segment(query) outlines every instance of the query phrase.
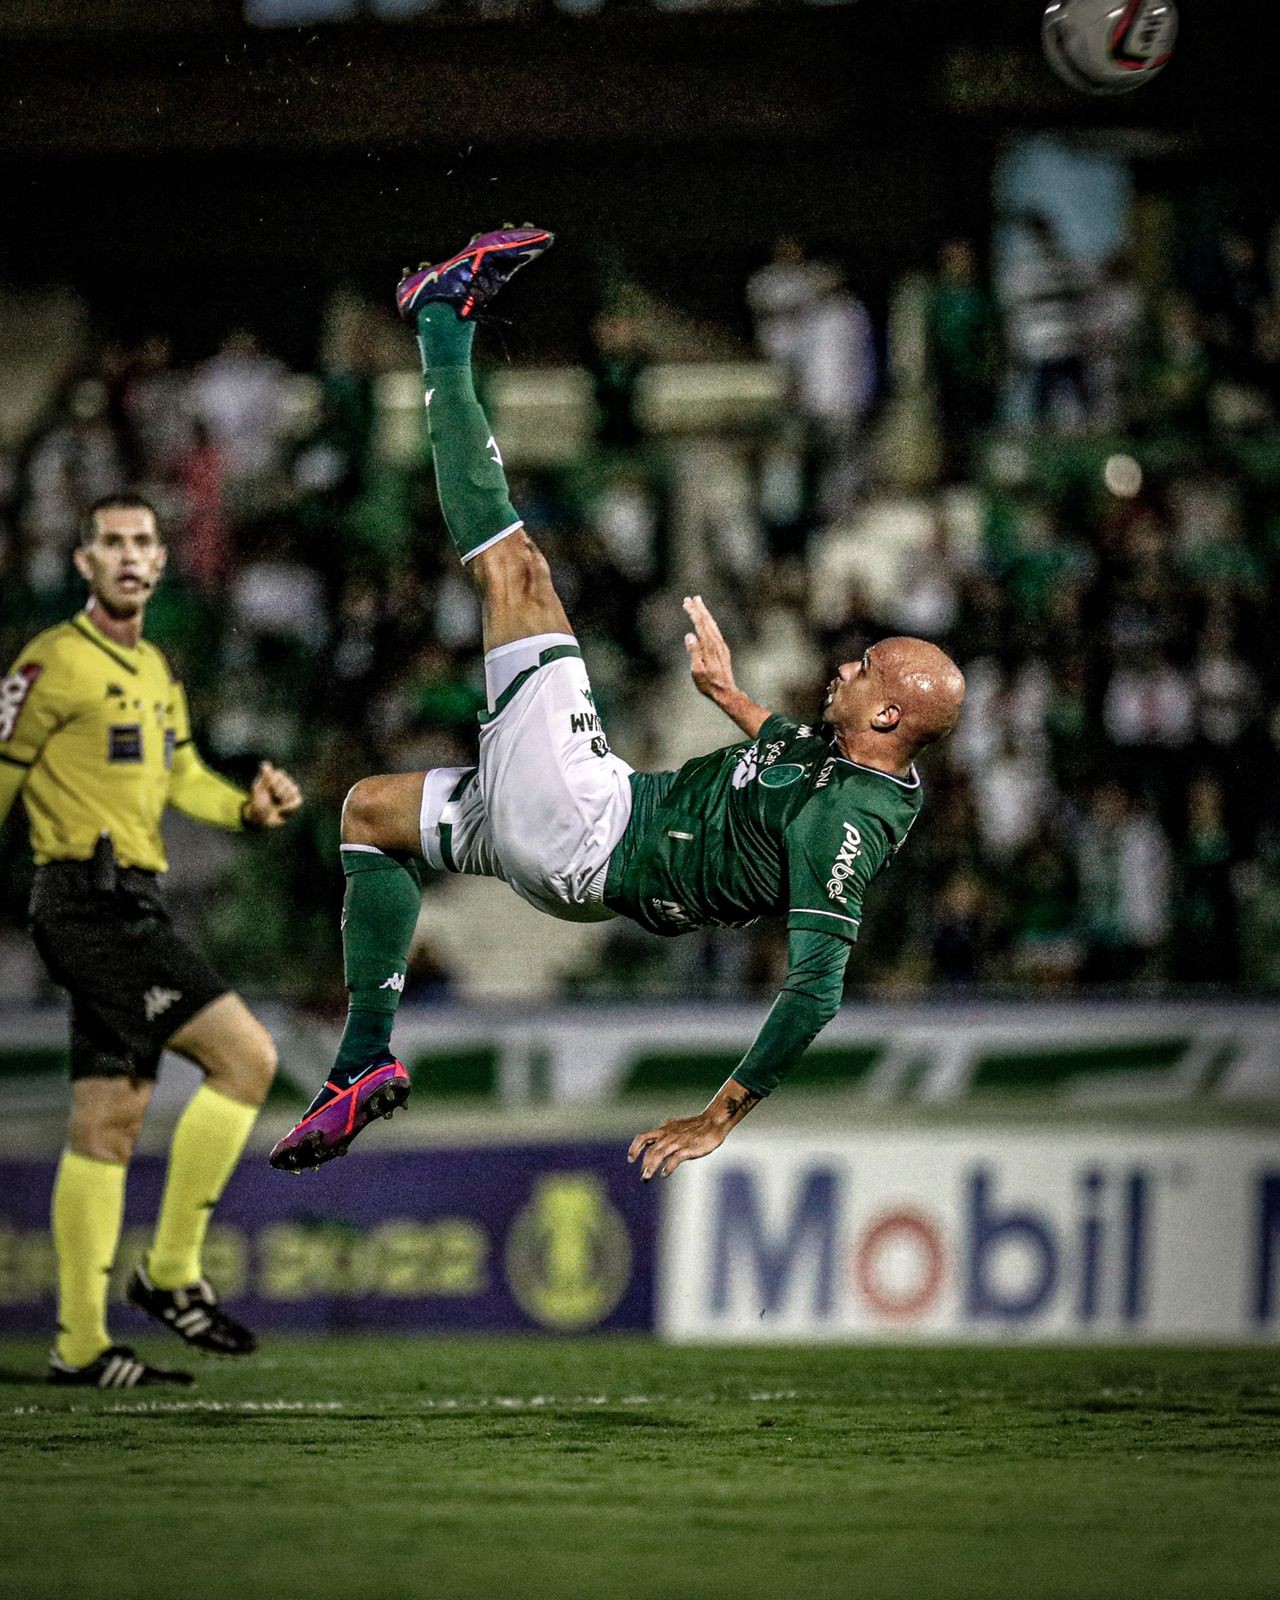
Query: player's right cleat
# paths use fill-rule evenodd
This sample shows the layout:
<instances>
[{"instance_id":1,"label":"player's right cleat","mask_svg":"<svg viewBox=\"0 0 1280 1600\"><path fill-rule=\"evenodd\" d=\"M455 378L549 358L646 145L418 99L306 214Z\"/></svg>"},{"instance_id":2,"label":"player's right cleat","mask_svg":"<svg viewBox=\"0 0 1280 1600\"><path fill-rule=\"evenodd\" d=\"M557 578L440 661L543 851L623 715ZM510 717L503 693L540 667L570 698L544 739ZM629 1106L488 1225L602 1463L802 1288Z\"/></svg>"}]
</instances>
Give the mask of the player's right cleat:
<instances>
[{"instance_id":1,"label":"player's right cleat","mask_svg":"<svg viewBox=\"0 0 1280 1600\"><path fill-rule=\"evenodd\" d=\"M335 1157L345 1155L352 1140L369 1122L390 1115L407 1101L410 1091L409 1076L402 1062L387 1053L344 1082L326 1081L302 1119L274 1146L268 1161L277 1170L297 1172L318 1166Z\"/></svg>"},{"instance_id":2,"label":"player's right cleat","mask_svg":"<svg viewBox=\"0 0 1280 1600\"><path fill-rule=\"evenodd\" d=\"M195 1381L190 1373L153 1366L142 1361L129 1346L110 1346L88 1365L78 1367L65 1362L55 1352L50 1355L47 1381L54 1386L78 1386L105 1389L129 1389L142 1386L165 1385L188 1386Z\"/></svg>"},{"instance_id":3,"label":"player's right cleat","mask_svg":"<svg viewBox=\"0 0 1280 1600\"><path fill-rule=\"evenodd\" d=\"M397 286L396 299L400 315L410 321L423 304L442 301L454 306L460 319L468 319L503 287L518 269L536 258L553 244L554 234L531 225L476 234L461 252L438 264L423 263L417 270L406 274Z\"/></svg>"}]
</instances>

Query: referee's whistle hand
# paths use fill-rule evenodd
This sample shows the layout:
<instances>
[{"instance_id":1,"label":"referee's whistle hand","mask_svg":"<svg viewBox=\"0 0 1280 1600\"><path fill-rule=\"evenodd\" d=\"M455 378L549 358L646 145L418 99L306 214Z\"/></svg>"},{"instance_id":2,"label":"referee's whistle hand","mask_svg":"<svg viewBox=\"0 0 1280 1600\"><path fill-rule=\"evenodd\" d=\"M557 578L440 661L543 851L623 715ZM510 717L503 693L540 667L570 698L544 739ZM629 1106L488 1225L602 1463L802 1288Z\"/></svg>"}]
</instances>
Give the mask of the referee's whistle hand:
<instances>
[{"instance_id":1,"label":"referee's whistle hand","mask_svg":"<svg viewBox=\"0 0 1280 1600\"><path fill-rule=\"evenodd\" d=\"M253 782L245 809L245 820L250 827L265 828L281 826L302 804L301 789L288 773L263 760Z\"/></svg>"}]
</instances>

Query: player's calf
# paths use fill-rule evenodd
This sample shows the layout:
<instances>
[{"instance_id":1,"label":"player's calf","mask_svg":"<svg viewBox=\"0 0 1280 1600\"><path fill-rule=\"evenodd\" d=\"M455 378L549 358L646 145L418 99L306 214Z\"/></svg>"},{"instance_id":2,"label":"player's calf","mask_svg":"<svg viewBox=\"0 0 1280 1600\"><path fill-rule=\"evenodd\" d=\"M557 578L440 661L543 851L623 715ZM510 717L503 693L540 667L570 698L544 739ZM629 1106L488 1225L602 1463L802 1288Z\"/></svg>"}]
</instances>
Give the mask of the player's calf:
<instances>
[{"instance_id":1,"label":"player's calf","mask_svg":"<svg viewBox=\"0 0 1280 1600\"><path fill-rule=\"evenodd\" d=\"M406 982L409 954L420 908L421 876L418 862L424 773L374 776L359 781L348 794L343 811L341 858L347 882L343 916L344 969L350 998L346 1023L333 1069L302 1117L273 1148L269 1163L278 1170L299 1172L345 1154L352 1140L373 1120L390 1115L407 1101L410 1090L408 1073L389 1047L394 1018Z\"/></svg>"}]
</instances>

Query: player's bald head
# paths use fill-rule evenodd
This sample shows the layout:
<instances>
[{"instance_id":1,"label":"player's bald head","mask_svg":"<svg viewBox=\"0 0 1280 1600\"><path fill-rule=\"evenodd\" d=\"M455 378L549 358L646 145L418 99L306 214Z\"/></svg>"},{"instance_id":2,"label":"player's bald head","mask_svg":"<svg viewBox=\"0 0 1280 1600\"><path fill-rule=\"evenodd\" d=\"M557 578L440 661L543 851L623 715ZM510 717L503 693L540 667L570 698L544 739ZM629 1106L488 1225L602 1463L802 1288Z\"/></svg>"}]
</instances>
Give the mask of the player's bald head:
<instances>
[{"instance_id":1,"label":"player's bald head","mask_svg":"<svg viewBox=\"0 0 1280 1600\"><path fill-rule=\"evenodd\" d=\"M867 649L860 661L843 663L829 688L823 716L834 724L840 741L847 747L856 740L863 756L891 754L897 761L909 762L916 752L946 736L955 726L964 697L964 677L954 662L938 646L918 638L900 636L884 639Z\"/></svg>"},{"instance_id":2,"label":"player's bald head","mask_svg":"<svg viewBox=\"0 0 1280 1600\"><path fill-rule=\"evenodd\" d=\"M901 728L915 749L921 749L949 734L957 722L965 694L965 680L958 666L943 650L928 641L908 636L898 636L883 640L873 647L875 661L883 670L887 686L896 685L901 711Z\"/></svg>"}]
</instances>

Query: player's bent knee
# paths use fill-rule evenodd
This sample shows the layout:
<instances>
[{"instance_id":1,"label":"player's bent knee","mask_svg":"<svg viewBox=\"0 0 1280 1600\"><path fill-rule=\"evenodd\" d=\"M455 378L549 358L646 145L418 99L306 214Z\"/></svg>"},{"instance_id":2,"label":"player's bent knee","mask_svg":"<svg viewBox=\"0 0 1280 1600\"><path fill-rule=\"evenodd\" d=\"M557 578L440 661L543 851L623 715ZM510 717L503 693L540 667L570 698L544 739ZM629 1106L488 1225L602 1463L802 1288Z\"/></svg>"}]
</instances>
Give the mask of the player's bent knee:
<instances>
[{"instance_id":1,"label":"player's bent knee","mask_svg":"<svg viewBox=\"0 0 1280 1600\"><path fill-rule=\"evenodd\" d=\"M420 852L419 822L424 774L418 772L372 776L359 780L348 793L342 808L342 844L369 847L384 851L416 854Z\"/></svg>"},{"instance_id":2,"label":"player's bent knee","mask_svg":"<svg viewBox=\"0 0 1280 1600\"><path fill-rule=\"evenodd\" d=\"M277 1070L278 1056L274 1042L265 1027L251 1016L239 1036L220 1043L218 1047L207 1052L202 1064L209 1086L231 1098L250 1105L259 1105L265 1100Z\"/></svg>"},{"instance_id":3,"label":"player's bent knee","mask_svg":"<svg viewBox=\"0 0 1280 1600\"><path fill-rule=\"evenodd\" d=\"M86 1158L114 1164L127 1164L131 1158L141 1130L145 1109L145 1101L140 1108L131 1103L97 1100L91 1105L78 1105L73 1108L69 1128L69 1145L73 1152Z\"/></svg>"},{"instance_id":4,"label":"player's bent knee","mask_svg":"<svg viewBox=\"0 0 1280 1600\"><path fill-rule=\"evenodd\" d=\"M394 779L381 776L371 776L360 780L351 788L345 799L342 812L342 841L348 843L378 844L380 831L386 820Z\"/></svg>"}]
</instances>

